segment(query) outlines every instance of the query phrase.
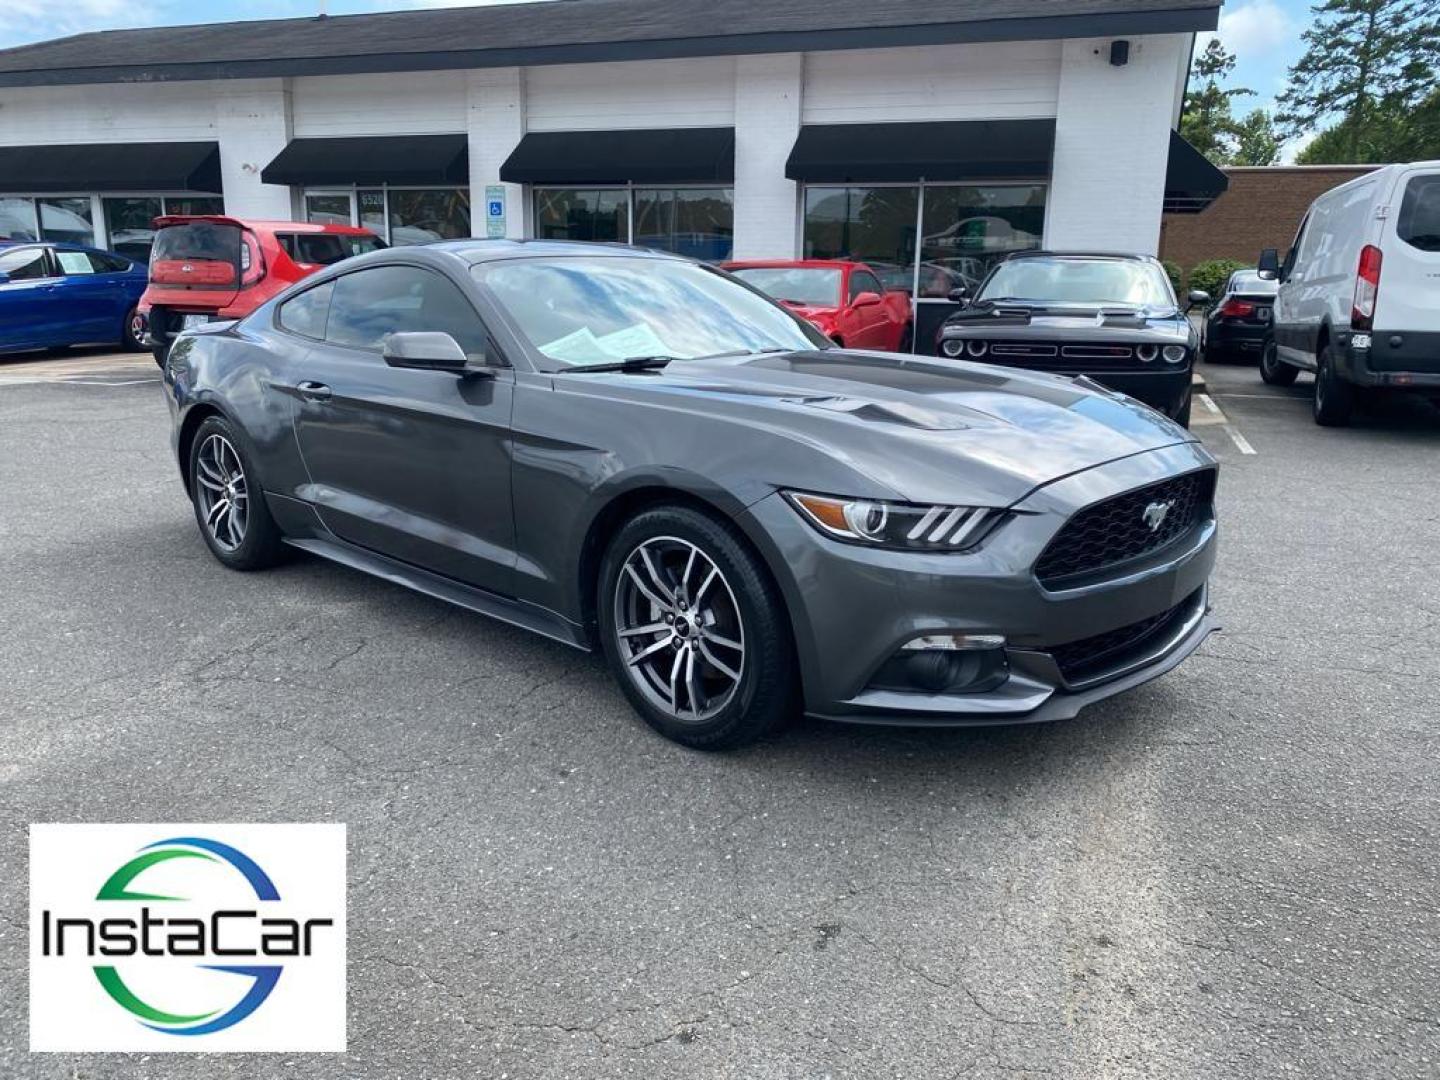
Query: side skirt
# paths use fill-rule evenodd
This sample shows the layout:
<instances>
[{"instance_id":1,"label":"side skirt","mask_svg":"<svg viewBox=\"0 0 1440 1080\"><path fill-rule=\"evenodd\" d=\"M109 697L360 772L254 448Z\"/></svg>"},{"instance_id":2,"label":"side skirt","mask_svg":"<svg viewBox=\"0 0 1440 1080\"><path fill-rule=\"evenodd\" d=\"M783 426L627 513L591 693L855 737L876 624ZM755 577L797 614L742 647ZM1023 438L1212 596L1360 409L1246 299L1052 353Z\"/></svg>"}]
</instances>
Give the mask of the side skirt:
<instances>
[{"instance_id":1,"label":"side skirt","mask_svg":"<svg viewBox=\"0 0 1440 1080\"><path fill-rule=\"evenodd\" d=\"M494 594L345 542L337 538L288 538L284 541L293 547L403 586L418 592L532 632L585 652L591 651L590 643L582 628L558 615L536 605Z\"/></svg>"}]
</instances>

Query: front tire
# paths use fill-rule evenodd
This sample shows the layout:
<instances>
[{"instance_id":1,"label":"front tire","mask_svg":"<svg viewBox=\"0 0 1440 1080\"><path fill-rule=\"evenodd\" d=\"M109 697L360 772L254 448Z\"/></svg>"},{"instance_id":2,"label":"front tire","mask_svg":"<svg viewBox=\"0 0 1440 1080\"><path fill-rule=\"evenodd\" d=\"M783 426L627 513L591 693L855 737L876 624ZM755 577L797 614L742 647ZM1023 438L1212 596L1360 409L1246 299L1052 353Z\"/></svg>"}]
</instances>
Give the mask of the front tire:
<instances>
[{"instance_id":1,"label":"front tire","mask_svg":"<svg viewBox=\"0 0 1440 1080\"><path fill-rule=\"evenodd\" d=\"M1300 373L1297 368L1280 360L1277 347L1273 341L1267 342L1262 352L1259 367L1262 380L1265 384L1280 387L1292 386Z\"/></svg>"},{"instance_id":2,"label":"front tire","mask_svg":"<svg viewBox=\"0 0 1440 1080\"><path fill-rule=\"evenodd\" d=\"M625 524L611 542L602 564L597 601L599 632L607 661L627 698L648 724L668 738L697 750L724 750L751 744L775 730L793 711L795 683L793 649L784 605L763 564L732 526L705 513L680 505L645 510Z\"/></svg>"},{"instance_id":3,"label":"front tire","mask_svg":"<svg viewBox=\"0 0 1440 1080\"><path fill-rule=\"evenodd\" d=\"M122 328L121 347L126 351L143 351L145 347L143 341L145 330L144 318L140 315L137 308L132 307L126 314Z\"/></svg>"},{"instance_id":4,"label":"front tire","mask_svg":"<svg viewBox=\"0 0 1440 1080\"><path fill-rule=\"evenodd\" d=\"M1315 382L1313 405L1313 413L1316 423L1322 426L1340 427L1348 425L1353 414L1355 402L1355 387L1341 379L1335 371L1333 347L1328 344L1321 350Z\"/></svg>"},{"instance_id":5,"label":"front tire","mask_svg":"<svg viewBox=\"0 0 1440 1080\"><path fill-rule=\"evenodd\" d=\"M283 559L283 536L268 509L253 461L231 422L215 415L203 421L191 442L189 466L190 488L196 519L203 538L214 556L230 569L249 571L271 567Z\"/></svg>"},{"instance_id":6,"label":"front tire","mask_svg":"<svg viewBox=\"0 0 1440 1080\"><path fill-rule=\"evenodd\" d=\"M914 351L914 325L908 322L903 329L897 352L903 354L912 354Z\"/></svg>"}]
</instances>

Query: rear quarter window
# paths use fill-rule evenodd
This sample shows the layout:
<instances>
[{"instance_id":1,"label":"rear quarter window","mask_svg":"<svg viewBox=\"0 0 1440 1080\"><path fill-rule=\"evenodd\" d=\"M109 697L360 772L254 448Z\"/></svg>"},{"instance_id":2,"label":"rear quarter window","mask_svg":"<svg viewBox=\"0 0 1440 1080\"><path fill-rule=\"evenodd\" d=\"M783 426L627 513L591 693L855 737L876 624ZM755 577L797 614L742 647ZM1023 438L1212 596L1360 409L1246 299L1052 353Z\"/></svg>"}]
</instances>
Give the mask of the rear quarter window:
<instances>
[{"instance_id":1,"label":"rear quarter window","mask_svg":"<svg viewBox=\"0 0 1440 1080\"><path fill-rule=\"evenodd\" d=\"M280 326L291 333L318 340L324 339L334 285L332 281L309 289L280 305L278 318Z\"/></svg>"},{"instance_id":2,"label":"rear quarter window","mask_svg":"<svg viewBox=\"0 0 1440 1080\"><path fill-rule=\"evenodd\" d=\"M1432 252L1440 251L1440 173L1413 177L1407 185L1397 220L1397 233L1400 240L1423 251Z\"/></svg>"}]
</instances>

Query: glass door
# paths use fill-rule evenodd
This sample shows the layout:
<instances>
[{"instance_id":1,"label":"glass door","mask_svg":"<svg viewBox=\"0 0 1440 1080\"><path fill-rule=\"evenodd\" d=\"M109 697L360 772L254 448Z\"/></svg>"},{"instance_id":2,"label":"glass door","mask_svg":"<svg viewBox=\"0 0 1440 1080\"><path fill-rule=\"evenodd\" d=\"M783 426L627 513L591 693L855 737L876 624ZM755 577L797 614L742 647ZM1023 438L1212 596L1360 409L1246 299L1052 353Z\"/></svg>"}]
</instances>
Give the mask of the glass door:
<instances>
[{"instance_id":1,"label":"glass door","mask_svg":"<svg viewBox=\"0 0 1440 1080\"><path fill-rule=\"evenodd\" d=\"M304 197L306 221L323 224L352 225L355 219L352 192L306 192Z\"/></svg>"}]
</instances>

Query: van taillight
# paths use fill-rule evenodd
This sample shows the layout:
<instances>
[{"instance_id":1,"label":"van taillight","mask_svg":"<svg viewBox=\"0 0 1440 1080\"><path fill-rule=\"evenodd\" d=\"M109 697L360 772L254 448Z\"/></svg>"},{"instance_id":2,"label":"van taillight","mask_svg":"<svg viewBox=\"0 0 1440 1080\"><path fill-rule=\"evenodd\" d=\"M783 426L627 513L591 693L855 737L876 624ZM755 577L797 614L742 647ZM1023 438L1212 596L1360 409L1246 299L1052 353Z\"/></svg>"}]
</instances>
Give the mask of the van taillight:
<instances>
[{"instance_id":1,"label":"van taillight","mask_svg":"<svg viewBox=\"0 0 1440 1080\"><path fill-rule=\"evenodd\" d=\"M1377 246L1367 245L1362 249L1359 260L1352 312L1352 329L1371 332L1378 294L1382 262L1382 252Z\"/></svg>"},{"instance_id":2,"label":"van taillight","mask_svg":"<svg viewBox=\"0 0 1440 1080\"><path fill-rule=\"evenodd\" d=\"M240 258L241 277L240 288L253 286L261 281L265 273L264 260L257 239L252 232L245 231L242 235Z\"/></svg>"}]
</instances>

